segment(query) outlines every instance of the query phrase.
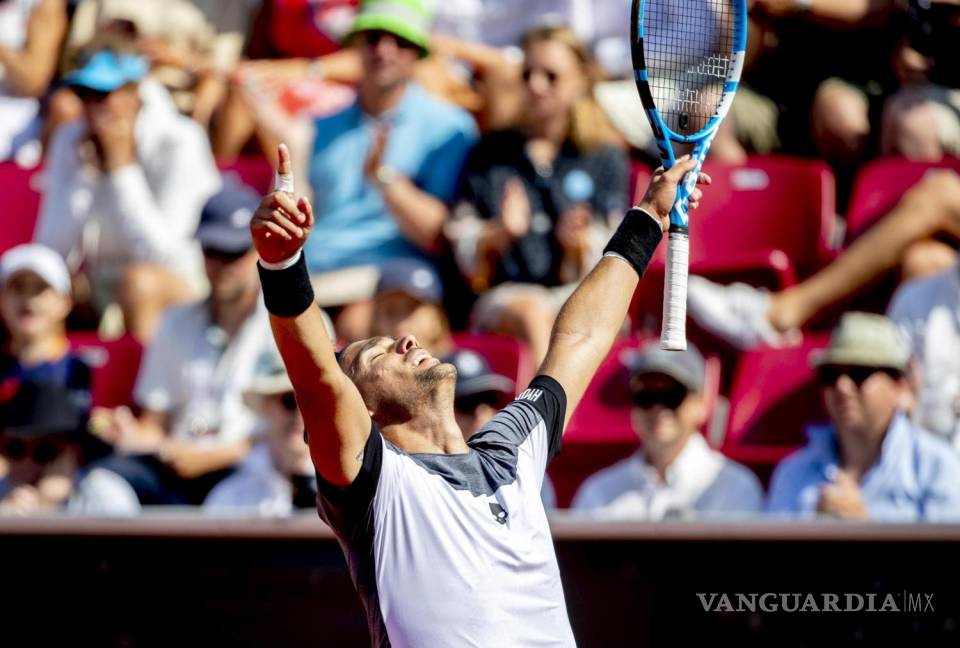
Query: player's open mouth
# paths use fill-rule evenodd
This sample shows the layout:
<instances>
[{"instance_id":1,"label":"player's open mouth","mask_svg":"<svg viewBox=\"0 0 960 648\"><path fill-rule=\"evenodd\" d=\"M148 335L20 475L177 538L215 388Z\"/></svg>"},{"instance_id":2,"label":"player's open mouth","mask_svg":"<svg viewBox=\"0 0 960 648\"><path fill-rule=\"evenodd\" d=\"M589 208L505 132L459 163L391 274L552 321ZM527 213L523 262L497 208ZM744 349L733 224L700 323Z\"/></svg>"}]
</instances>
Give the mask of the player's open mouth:
<instances>
[{"instance_id":1,"label":"player's open mouth","mask_svg":"<svg viewBox=\"0 0 960 648\"><path fill-rule=\"evenodd\" d=\"M421 358L416 361L417 368L432 365L439 364L440 360L428 354Z\"/></svg>"},{"instance_id":2,"label":"player's open mouth","mask_svg":"<svg viewBox=\"0 0 960 648\"><path fill-rule=\"evenodd\" d=\"M415 348L408 352L406 360L417 367L421 366L424 362L435 359L426 350L419 348Z\"/></svg>"}]
</instances>

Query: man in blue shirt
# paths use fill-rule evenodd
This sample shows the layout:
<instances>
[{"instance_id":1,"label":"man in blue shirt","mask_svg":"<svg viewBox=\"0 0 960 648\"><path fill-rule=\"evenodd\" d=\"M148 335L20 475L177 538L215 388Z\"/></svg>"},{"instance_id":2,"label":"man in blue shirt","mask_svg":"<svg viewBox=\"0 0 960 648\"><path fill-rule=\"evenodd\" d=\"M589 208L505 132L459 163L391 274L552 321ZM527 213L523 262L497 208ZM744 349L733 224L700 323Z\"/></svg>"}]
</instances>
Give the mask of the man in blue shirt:
<instances>
[{"instance_id":1,"label":"man in blue shirt","mask_svg":"<svg viewBox=\"0 0 960 648\"><path fill-rule=\"evenodd\" d=\"M317 221L306 247L312 275L356 267L377 271L390 259L430 256L439 250L441 234L467 153L476 139L476 127L469 113L429 96L421 86L412 81L415 64L427 52L429 15L422 0L380 0L363 2L349 38L358 45L364 67L356 102L343 111L315 122L315 143L309 173ZM328 280L338 275L317 277L317 298L323 302L345 303L372 298L378 272L368 272L361 281L354 272L345 292L342 279L333 287Z\"/></svg>"},{"instance_id":2,"label":"man in blue shirt","mask_svg":"<svg viewBox=\"0 0 960 648\"><path fill-rule=\"evenodd\" d=\"M772 477L768 506L770 513L807 515L822 514L839 518L903 522L954 520L960 518L960 461L947 444L911 422L901 410L911 399L905 375L909 356L893 324L884 316L862 313L846 313L833 335L828 350L815 360L831 424L810 429L808 445L782 462Z\"/></svg>"}]
</instances>

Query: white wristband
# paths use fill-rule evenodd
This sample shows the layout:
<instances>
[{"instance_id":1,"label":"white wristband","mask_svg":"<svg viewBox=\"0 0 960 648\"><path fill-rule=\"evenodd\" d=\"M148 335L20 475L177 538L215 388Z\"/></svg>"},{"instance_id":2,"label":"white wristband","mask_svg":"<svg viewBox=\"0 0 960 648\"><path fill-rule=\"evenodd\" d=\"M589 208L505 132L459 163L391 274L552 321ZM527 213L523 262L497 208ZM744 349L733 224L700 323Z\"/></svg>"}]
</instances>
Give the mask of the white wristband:
<instances>
[{"instance_id":1,"label":"white wristband","mask_svg":"<svg viewBox=\"0 0 960 648\"><path fill-rule=\"evenodd\" d=\"M274 191L279 191L291 194L294 194L294 176L291 174L275 174Z\"/></svg>"},{"instance_id":2,"label":"white wristband","mask_svg":"<svg viewBox=\"0 0 960 648\"><path fill-rule=\"evenodd\" d=\"M260 266L267 270L271 270L275 271L279 270L283 270L291 267L298 262L302 254L302 249L296 252L293 256L278 262L267 262L261 259L259 261Z\"/></svg>"}]
</instances>

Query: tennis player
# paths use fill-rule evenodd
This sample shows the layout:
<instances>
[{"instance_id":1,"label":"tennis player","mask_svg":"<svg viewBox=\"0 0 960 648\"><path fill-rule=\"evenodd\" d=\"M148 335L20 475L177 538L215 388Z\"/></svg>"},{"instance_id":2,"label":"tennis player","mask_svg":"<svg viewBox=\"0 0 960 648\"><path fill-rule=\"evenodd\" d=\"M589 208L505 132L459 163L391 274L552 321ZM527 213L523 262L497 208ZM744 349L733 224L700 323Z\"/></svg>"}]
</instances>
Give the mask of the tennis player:
<instances>
[{"instance_id":1,"label":"tennis player","mask_svg":"<svg viewBox=\"0 0 960 648\"><path fill-rule=\"evenodd\" d=\"M301 248L315 220L308 200L294 197L289 153L281 146L277 190L264 198L250 225L260 260L261 281L274 335L295 389L319 482L318 513L335 531L364 607L373 646L413 647L574 646L558 566L540 493L547 463L559 452L563 429L621 327L638 282L661 239L679 182L696 163L684 158L669 171L657 170L639 207L630 211L606 248L604 256L567 301L556 321L546 359L527 389L465 443L456 422L453 403L457 370L423 350L414 337L360 339L336 354L316 306ZM702 194L697 189L690 203L695 208Z\"/></svg>"}]
</instances>

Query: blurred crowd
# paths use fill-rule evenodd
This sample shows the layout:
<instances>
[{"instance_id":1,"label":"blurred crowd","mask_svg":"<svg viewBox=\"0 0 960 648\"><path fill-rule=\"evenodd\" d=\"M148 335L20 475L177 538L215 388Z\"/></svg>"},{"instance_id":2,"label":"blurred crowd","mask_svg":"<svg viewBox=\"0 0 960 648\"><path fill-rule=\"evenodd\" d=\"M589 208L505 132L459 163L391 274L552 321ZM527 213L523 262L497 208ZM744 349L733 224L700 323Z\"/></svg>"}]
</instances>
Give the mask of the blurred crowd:
<instances>
[{"instance_id":1,"label":"blurred crowd","mask_svg":"<svg viewBox=\"0 0 960 648\"><path fill-rule=\"evenodd\" d=\"M468 438L521 390L544 355L557 310L597 260L643 178L658 164L655 145L631 76L628 0L0 0L0 230L34 218L30 240L0 240L0 514L137 515L145 506L194 506L217 515L285 515L315 506L316 483L296 400L272 339L248 229L281 141L291 148L299 191L311 198L317 222L305 249L318 303L336 340L413 334L426 350L457 365L456 418ZM630 448L595 474L544 486L543 502L587 516L629 519L776 517L933 521L960 520L960 66L960 0L752 0L744 83L707 160L714 168L738 168L769 155L821 161L836 182L830 204L846 211L859 172L881 156L932 167L860 232L837 227L822 265L789 285L757 286L728 274L691 277L689 303L695 344L685 353L662 352L637 317L623 324L629 353L612 354ZM824 413L795 412L810 429L767 469L724 450L721 402L730 402L730 376L744 354L793 348L829 329L830 340L802 362L821 392ZM76 340L125 340L141 352L132 384L113 385L127 400L98 403L98 363ZM36 211L15 210L10 176L42 193Z\"/></svg>"}]
</instances>

